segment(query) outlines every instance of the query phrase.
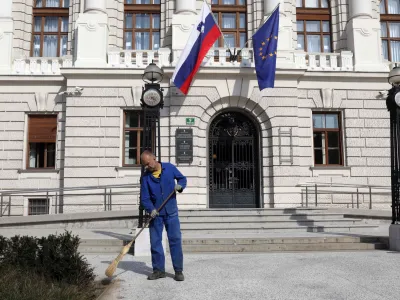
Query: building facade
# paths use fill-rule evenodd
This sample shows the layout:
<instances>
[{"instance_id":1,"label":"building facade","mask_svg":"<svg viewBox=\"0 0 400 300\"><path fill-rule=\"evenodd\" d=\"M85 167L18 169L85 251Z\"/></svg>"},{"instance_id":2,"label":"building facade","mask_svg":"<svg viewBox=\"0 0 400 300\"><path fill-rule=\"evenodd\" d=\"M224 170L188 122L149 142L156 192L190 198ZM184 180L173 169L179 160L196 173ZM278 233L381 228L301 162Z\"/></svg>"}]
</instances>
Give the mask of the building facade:
<instances>
[{"instance_id":1,"label":"building facade","mask_svg":"<svg viewBox=\"0 0 400 300\"><path fill-rule=\"evenodd\" d=\"M143 130L143 114L140 103L143 84L142 77L145 67L153 61L163 69L164 106L161 112L161 160L175 163L188 178L188 188L179 198L180 208L236 208L291 207L304 203L305 183L325 183L336 185L390 186L389 114L386 107L387 76L394 62L400 61L400 0L207 0L224 35L208 53L186 97L176 88L171 80L174 69L202 5L202 1L189 0L3 0L0 21L0 189L38 189L111 185L137 183L140 177L139 160ZM280 21L275 88L259 91L255 72L251 36L274 9L280 3ZM191 129L193 136L193 159L186 163L177 161L176 129ZM21 197L12 208L11 215L30 214L29 206L35 198ZM341 199L328 193L318 199L320 204L340 203ZM123 209L137 205L137 198L121 196L119 200L127 204ZM374 208L389 209L388 196L382 196ZM69 204L91 201L77 196L69 199ZM71 205L62 212L82 211L80 207ZM241 50L236 60L230 59L229 53L237 54ZM361 194L363 205L368 202ZM158 141L156 132L154 144Z\"/></svg>"}]
</instances>

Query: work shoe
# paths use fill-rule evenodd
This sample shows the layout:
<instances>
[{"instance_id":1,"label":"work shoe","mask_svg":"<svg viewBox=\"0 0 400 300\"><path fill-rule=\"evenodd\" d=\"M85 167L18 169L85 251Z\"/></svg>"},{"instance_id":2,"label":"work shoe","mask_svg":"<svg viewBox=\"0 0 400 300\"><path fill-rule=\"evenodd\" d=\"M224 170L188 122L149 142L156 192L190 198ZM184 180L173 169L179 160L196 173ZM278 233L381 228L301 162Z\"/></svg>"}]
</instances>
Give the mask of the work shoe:
<instances>
[{"instance_id":1,"label":"work shoe","mask_svg":"<svg viewBox=\"0 0 400 300\"><path fill-rule=\"evenodd\" d=\"M181 271L177 271L176 273L175 271L175 275L174 279L177 281L184 281L184 276L182 272Z\"/></svg>"},{"instance_id":2,"label":"work shoe","mask_svg":"<svg viewBox=\"0 0 400 300\"><path fill-rule=\"evenodd\" d=\"M166 276L165 272L162 272L158 270L154 270L156 271L153 271L153 273L149 275L147 279L150 280L155 280L161 278L165 278Z\"/></svg>"}]
</instances>

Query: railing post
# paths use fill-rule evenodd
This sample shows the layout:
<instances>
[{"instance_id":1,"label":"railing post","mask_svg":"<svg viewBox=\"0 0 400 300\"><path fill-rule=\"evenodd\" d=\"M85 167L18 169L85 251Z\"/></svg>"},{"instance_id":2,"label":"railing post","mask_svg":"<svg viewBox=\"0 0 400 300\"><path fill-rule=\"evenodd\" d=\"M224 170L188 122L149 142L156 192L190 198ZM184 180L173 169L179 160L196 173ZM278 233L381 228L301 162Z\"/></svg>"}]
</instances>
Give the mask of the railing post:
<instances>
[{"instance_id":1,"label":"railing post","mask_svg":"<svg viewBox=\"0 0 400 300\"><path fill-rule=\"evenodd\" d=\"M369 201L370 199L369 204L369 209L372 209L372 190L370 186L369 188L369 194L370 198Z\"/></svg>"},{"instance_id":2,"label":"railing post","mask_svg":"<svg viewBox=\"0 0 400 300\"><path fill-rule=\"evenodd\" d=\"M10 216L11 208L11 196L10 194L9 199L8 212L8 216Z\"/></svg>"},{"instance_id":3,"label":"railing post","mask_svg":"<svg viewBox=\"0 0 400 300\"><path fill-rule=\"evenodd\" d=\"M47 190L46 194L46 198L47 202L49 204L49 192ZM49 211L48 213L50 214L51 212L51 208L50 204L49 206L48 204Z\"/></svg>"},{"instance_id":4,"label":"railing post","mask_svg":"<svg viewBox=\"0 0 400 300\"><path fill-rule=\"evenodd\" d=\"M317 184L315 184L315 207L317 207L317 202L318 204L317 198L318 200L317 188Z\"/></svg>"},{"instance_id":5,"label":"railing post","mask_svg":"<svg viewBox=\"0 0 400 300\"><path fill-rule=\"evenodd\" d=\"M55 200L55 214L58 214L58 194L56 191Z\"/></svg>"},{"instance_id":6,"label":"railing post","mask_svg":"<svg viewBox=\"0 0 400 300\"><path fill-rule=\"evenodd\" d=\"M104 192L104 211L108 210L107 209L107 192L105 187Z\"/></svg>"},{"instance_id":7,"label":"railing post","mask_svg":"<svg viewBox=\"0 0 400 300\"><path fill-rule=\"evenodd\" d=\"M357 188L357 209L359 209L359 188Z\"/></svg>"},{"instance_id":8,"label":"railing post","mask_svg":"<svg viewBox=\"0 0 400 300\"><path fill-rule=\"evenodd\" d=\"M306 207L308 207L308 186L306 186Z\"/></svg>"},{"instance_id":9,"label":"railing post","mask_svg":"<svg viewBox=\"0 0 400 300\"><path fill-rule=\"evenodd\" d=\"M3 194L1 194L0 210L0 217L4 216L3 215Z\"/></svg>"},{"instance_id":10,"label":"railing post","mask_svg":"<svg viewBox=\"0 0 400 300\"><path fill-rule=\"evenodd\" d=\"M109 210L112 211L112 189L110 189L109 200Z\"/></svg>"}]
</instances>

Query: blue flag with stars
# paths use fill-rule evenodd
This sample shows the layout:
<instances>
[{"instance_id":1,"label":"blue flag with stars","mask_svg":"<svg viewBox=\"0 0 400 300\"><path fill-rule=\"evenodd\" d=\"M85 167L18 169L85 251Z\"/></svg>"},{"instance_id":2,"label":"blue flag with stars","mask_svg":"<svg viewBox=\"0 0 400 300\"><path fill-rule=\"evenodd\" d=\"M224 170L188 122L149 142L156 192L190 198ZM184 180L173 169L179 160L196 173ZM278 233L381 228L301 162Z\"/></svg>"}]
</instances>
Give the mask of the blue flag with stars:
<instances>
[{"instance_id":1,"label":"blue flag with stars","mask_svg":"<svg viewBox=\"0 0 400 300\"><path fill-rule=\"evenodd\" d=\"M278 6L268 19L257 31L252 37L253 43L254 56L256 73L260 91L266 88L274 88L276 66L279 23L279 4Z\"/></svg>"}]
</instances>

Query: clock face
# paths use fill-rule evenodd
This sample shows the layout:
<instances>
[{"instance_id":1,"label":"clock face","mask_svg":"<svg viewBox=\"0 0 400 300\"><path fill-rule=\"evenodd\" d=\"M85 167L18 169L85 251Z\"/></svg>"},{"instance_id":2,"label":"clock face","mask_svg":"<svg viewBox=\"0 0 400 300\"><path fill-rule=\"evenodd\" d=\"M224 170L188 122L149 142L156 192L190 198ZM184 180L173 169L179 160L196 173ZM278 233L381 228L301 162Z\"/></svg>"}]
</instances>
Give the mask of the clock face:
<instances>
[{"instance_id":1,"label":"clock face","mask_svg":"<svg viewBox=\"0 0 400 300\"><path fill-rule=\"evenodd\" d=\"M395 96L395 100L396 104L400 107L400 93L397 93Z\"/></svg>"},{"instance_id":2,"label":"clock face","mask_svg":"<svg viewBox=\"0 0 400 300\"><path fill-rule=\"evenodd\" d=\"M161 100L161 96L159 92L157 90L153 89L146 90L143 96L143 100L145 104L151 107L157 106L160 102Z\"/></svg>"}]
</instances>

